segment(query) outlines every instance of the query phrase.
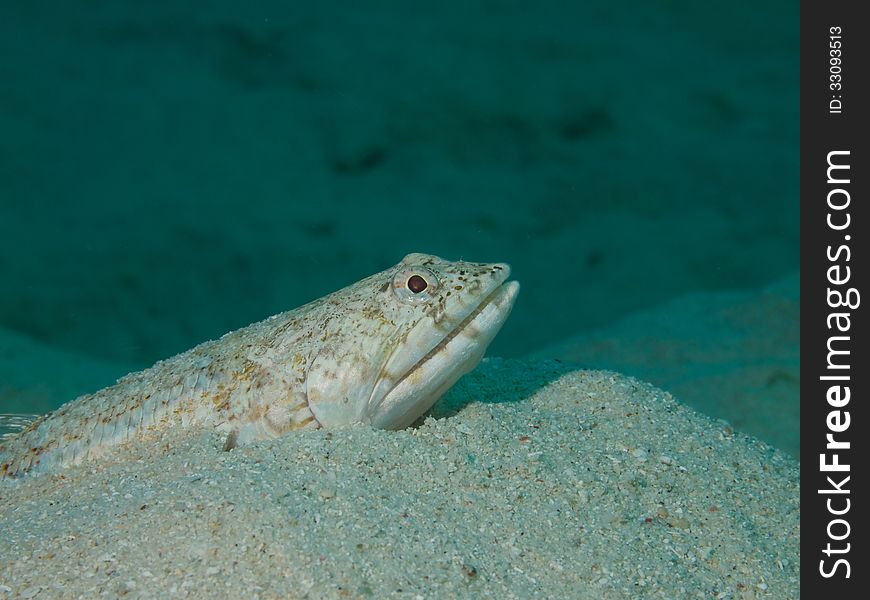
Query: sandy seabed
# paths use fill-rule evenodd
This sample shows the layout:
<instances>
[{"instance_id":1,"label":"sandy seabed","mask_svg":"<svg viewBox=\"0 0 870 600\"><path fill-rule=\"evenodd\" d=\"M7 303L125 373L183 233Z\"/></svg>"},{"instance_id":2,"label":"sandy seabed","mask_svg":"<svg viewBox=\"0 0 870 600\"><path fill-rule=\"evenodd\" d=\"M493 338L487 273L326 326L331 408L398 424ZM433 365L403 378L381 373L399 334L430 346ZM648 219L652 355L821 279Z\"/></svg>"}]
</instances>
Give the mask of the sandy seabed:
<instances>
[{"instance_id":1,"label":"sandy seabed","mask_svg":"<svg viewBox=\"0 0 870 600\"><path fill-rule=\"evenodd\" d=\"M223 453L217 433L178 431L123 447L106 459L67 469L60 475L32 477L0 484L0 597L45 598L216 598L799 598L799 464L782 452L696 412L654 386L608 371L573 371L558 362L489 359L457 385L419 427L393 433L360 426L346 430L304 432Z\"/></svg>"}]
</instances>

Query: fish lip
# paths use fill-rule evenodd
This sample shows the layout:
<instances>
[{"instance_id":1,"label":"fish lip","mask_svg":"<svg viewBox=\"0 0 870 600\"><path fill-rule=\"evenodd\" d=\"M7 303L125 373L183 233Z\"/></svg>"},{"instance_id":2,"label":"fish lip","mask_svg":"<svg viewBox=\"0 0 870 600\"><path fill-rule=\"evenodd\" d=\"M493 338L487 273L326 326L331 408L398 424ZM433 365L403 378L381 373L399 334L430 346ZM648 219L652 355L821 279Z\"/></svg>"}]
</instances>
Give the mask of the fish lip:
<instances>
[{"instance_id":1,"label":"fish lip","mask_svg":"<svg viewBox=\"0 0 870 600\"><path fill-rule=\"evenodd\" d=\"M406 377L445 346L461 332L466 329L471 322L489 305L504 292L511 293L515 296L519 287L519 283L515 281L508 281L506 280L509 275L509 267L508 272L505 276L505 279L496 287L455 327L449 332L423 357L409 369L401 379ZM507 289L511 284L515 284L512 290Z\"/></svg>"},{"instance_id":2,"label":"fish lip","mask_svg":"<svg viewBox=\"0 0 870 600\"><path fill-rule=\"evenodd\" d=\"M500 281L489 294L482 299L475 308L452 329L425 355L402 374L402 376L393 381L391 385L377 400L374 396L377 386L373 389L367 405L370 415L375 414L378 408L403 381L420 368L429 360L446 346L463 331L482 313L484 309L498 299L505 297L511 308L520 288L519 282L508 280L511 270L509 265L500 262L497 266L501 267L503 271Z\"/></svg>"}]
</instances>

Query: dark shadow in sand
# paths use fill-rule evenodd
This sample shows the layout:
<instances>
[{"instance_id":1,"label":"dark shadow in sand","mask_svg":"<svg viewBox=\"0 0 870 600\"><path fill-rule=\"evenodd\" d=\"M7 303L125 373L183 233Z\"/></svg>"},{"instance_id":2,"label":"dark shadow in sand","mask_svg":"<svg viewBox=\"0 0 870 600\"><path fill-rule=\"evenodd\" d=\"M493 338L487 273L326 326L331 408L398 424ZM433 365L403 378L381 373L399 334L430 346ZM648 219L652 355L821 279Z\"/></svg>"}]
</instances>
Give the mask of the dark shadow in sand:
<instances>
[{"instance_id":1,"label":"dark shadow in sand","mask_svg":"<svg viewBox=\"0 0 870 600\"><path fill-rule=\"evenodd\" d=\"M522 376L511 377L509 381L501 381L493 385L493 390L499 390L498 394L470 398L467 388L463 386L461 381L436 403L434 407L412 426L419 426L427 417L431 416L437 419L453 417L472 401L493 404L523 402L540 390L567 373L583 369L578 365L564 362L554 359L544 359L536 361L540 368L528 369L527 360L507 359L496 359L502 361L502 368L497 371L481 368L465 376L467 378L492 378L497 372L522 373ZM516 365L516 370L511 369L511 365Z\"/></svg>"}]
</instances>

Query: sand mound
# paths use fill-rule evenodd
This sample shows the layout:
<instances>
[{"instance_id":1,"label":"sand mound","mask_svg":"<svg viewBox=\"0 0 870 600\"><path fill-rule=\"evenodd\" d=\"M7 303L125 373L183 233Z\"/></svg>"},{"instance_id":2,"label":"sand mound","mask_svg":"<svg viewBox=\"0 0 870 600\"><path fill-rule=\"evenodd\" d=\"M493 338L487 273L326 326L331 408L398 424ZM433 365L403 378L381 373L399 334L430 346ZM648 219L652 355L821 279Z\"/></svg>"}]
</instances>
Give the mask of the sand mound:
<instances>
[{"instance_id":1,"label":"sand mound","mask_svg":"<svg viewBox=\"0 0 870 600\"><path fill-rule=\"evenodd\" d=\"M799 596L799 475L797 462L757 440L739 435L678 403L673 397L647 384L606 371L569 371L556 362L504 361L495 358L464 379L418 428L393 433L361 427L338 431L302 433L224 453L216 433L174 434L121 449L108 459L65 470L62 476L40 476L0 485L0 591L24 597L366 598L407 597L580 598L793 597Z\"/></svg>"}]
</instances>

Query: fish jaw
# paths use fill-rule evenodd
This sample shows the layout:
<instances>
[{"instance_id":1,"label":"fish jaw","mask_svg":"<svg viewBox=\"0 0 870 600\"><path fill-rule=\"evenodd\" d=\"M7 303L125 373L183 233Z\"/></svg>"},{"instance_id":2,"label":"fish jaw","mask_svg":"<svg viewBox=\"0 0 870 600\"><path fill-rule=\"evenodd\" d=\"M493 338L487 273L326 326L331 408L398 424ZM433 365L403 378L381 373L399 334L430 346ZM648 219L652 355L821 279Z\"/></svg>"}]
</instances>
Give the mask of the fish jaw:
<instances>
[{"instance_id":1,"label":"fish jaw","mask_svg":"<svg viewBox=\"0 0 870 600\"><path fill-rule=\"evenodd\" d=\"M368 422L375 427L387 429L399 429L409 426L432 407L439 398L463 376L474 369L478 365L490 343L501 328L510 313L520 288L518 281L504 282L479 305L476 309L406 373L389 391L369 407Z\"/></svg>"}]
</instances>

